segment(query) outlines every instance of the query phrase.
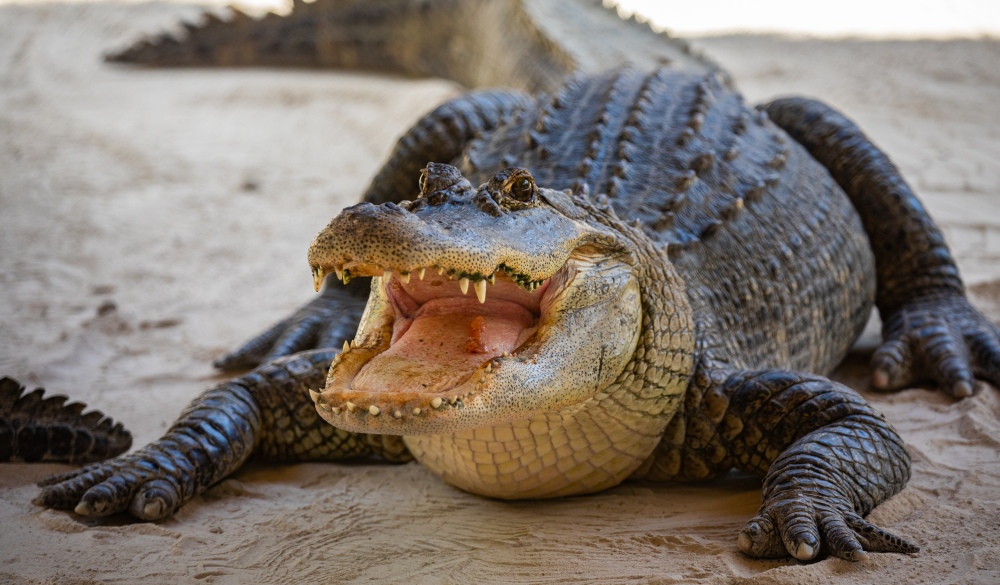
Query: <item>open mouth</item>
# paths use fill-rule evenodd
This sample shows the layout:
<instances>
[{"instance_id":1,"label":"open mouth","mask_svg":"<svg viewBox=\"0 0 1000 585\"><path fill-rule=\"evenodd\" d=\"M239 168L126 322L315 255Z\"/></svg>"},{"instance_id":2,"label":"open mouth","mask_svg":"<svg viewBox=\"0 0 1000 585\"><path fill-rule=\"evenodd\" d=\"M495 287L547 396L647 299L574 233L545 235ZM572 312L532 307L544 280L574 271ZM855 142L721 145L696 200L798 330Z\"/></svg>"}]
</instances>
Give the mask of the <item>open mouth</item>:
<instances>
[{"instance_id":1,"label":"open mouth","mask_svg":"<svg viewBox=\"0 0 1000 585\"><path fill-rule=\"evenodd\" d=\"M492 359L516 353L537 331L548 280L538 286L523 288L503 272L470 284L469 278L450 279L442 272L425 278L407 278L395 273L384 275L381 283L394 313L392 338L388 349L375 357L359 371L352 384L353 390L376 393L391 388L393 393L419 393L439 396L450 401L449 392L467 382L476 370L487 367Z\"/></svg>"},{"instance_id":2,"label":"open mouth","mask_svg":"<svg viewBox=\"0 0 1000 585\"><path fill-rule=\"evenodd\" d=\"M330 369L325 390L311 393L322 415L333 424L350 430L380 428L393 421L414 422L467 408L472 400L492 400L484 391L505 368L520 370L534 365L539 349L553 335L559 333L552 326L559 318L559 308L580 277L603 269L582 250L576 251L551 277L534 281L502 265L489 276L436 266L402 272L349 262L335 268L342 279L351 275L373 276L372 293L355 342L346 343ZM509 386L510 378L499 383Z\"/></svg>"}]
</instances>

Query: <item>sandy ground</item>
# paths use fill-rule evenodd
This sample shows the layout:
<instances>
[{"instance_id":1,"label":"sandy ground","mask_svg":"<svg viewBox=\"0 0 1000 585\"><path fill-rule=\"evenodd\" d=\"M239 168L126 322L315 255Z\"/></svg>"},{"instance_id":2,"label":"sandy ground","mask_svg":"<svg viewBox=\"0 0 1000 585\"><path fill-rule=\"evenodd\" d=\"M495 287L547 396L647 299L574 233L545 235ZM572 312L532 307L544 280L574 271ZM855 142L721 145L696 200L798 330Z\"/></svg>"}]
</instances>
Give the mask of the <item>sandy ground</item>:
<instances>
[{"instance_id":1,"label":"sandy ground","mask_svg":"<svg viewBox=\"0 0 1000 585\"><path fill-rule=\"evenodd\" d=\"M197 8L174 5L0 5L0 372L86 401L125 422L139 446L159 436L187 401L219 378L208 362L313 295L304 251L311 238L340 207L355 200L399 133L423 112L459 90L451 84L309 71L147 71L107 66L98 59L103 51L197 13ZM34 483L65 465L0 465L0 582L9 583L807 583L999 583L1000 564L1000 392L985 386L962 402L919 388L888 396L866 393L865 342L840 373L884 411L904 436L914 457L914 477L907 490L872 513L874 520L923 546L917 556L877 555L866 563L753 561L736 552L735 535L760 504L758 481L736 475L701 486L627 484L599 495L544 502L502 503L467 495L444 484L420 466L336 465L250 466L188 504L173 518L155 525L116 520L98 523L33 506ZM768 37L700 39L697 44L730 69L753 100L796 91L822 96L857 119L891 153L942 224L980 307L1000 318L1000 43L993 41L915 42L810 41Z\"/></svg>"}]
</instances>

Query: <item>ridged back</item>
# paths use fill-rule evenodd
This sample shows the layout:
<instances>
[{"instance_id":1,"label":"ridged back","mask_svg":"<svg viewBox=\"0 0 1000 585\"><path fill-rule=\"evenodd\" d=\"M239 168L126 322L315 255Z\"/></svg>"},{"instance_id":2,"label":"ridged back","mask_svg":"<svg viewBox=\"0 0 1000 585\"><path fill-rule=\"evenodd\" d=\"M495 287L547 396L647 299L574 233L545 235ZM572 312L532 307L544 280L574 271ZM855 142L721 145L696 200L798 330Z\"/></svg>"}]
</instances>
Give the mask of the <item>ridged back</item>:
<instances>
[{"instance_id":1,"label":"ridged back","mask_svg":"<svg viewBox=\"0 0 1000 585\"><path fill-rule=\"evenodd\" d=\"M67 396L44 397L44 390L40 388L30 392L13 378L5 377L0 380L0 461L87 463L109 458L128 450L132 441L131 434L118 423L98 411L83 412L87 405L80 403L66 403Z\"/></svg>"}]
</instances>

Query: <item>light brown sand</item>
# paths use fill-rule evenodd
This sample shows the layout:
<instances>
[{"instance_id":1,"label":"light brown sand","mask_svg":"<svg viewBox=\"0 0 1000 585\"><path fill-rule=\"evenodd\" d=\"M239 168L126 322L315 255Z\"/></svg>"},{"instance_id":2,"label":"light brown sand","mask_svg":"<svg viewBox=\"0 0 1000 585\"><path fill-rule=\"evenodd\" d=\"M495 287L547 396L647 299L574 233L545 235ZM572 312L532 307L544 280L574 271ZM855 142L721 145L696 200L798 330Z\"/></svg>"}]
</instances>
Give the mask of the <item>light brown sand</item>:
<instances>
[{"instance_id":1,"label":"light brown sand","mask_svg":"<svg viewBox=\"0 0 1000 585\"><path fill-rule=\"evenodd\" d=\"M355 200L399 133L421 113L459 90L450 84L319 72L133 70L102 65L99 53L198 12L178 5L41 5L0 7L0 372L86 401L124 421L140 446L159 435L189 399L218 379L209 361L312 295L305 255L309 239L340 207ZM760 503L757 480L733 477L699 486L628 484L595 496L543 502L501 503L460 493L415 464L400 466L338 465L250 466L184 507L176 517L158 524L96 523L30 505L36 482L64 465L0 465L0 583L517 583L999 583L1000 571L1000 392L983 386L974 397L958 402L918 388L889 396L866 394L898 427L914 455L914 477L907 490L872 513L874 520L922 545L916 556L876 555L867 563L752 561L736 553L735 536ZM706 39L697 43L731 70L752 100L794 91L819 95L850 113L892 154L943 225L979 305L1000 316L1000 42L818 42L759 37ZM864 350L843 367L843 376L864 391ZM118 308L98 317L97 308L110 301Z\"/></svg>"}]
</instances>

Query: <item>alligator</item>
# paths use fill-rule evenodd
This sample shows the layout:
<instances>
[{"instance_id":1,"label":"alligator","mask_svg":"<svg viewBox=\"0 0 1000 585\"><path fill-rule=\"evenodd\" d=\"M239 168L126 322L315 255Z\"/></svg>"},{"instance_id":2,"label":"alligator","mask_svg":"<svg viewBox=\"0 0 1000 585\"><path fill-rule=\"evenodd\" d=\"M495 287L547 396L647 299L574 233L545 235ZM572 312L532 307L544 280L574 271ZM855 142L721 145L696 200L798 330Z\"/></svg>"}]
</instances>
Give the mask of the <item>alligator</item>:
<instances>
[{"instance_id":1,"label":"alligator","mask_svg":"<svg viewBox=\"0 0 1000 585\"><path fill-rule=\"evenodd\" d=\"M762 505L737 536L738 549L753 557L791 556L804 562L824 553L857 562L872 552L915 553L919 547L865 520L870 510L905 487L911 464L902 438L856 391L824 377L841 361L876 306L882 318L884 342L872 356L872 385L889 391L926 379L958 398L971 395L976 378L1000 384L1000 330L972 307L942 235L889 158L849 119L818 101L793 96L750 107L724 72L680 43L631 22L623 24L595 4L496 2L320 2L296 6L291 16L190 25L185 39L162 37L111 55L112 60L156 65L267 64L354 67L452 78L471 87L506 86L469 92L432 110L402 137L358 204L344 210L311 242L308 258L318 298L215 364L223 369L256 368L211 388L191 403L162 438L135 452L44 480L37 503L93 517L127 512L139 520L159 521L255 456L284 462L372 457L391 462L416 460L459 489L500 499L546 498L596 492L628 480L701 481L735 468L763 477Z\"/></svg>"}]
</instances>

